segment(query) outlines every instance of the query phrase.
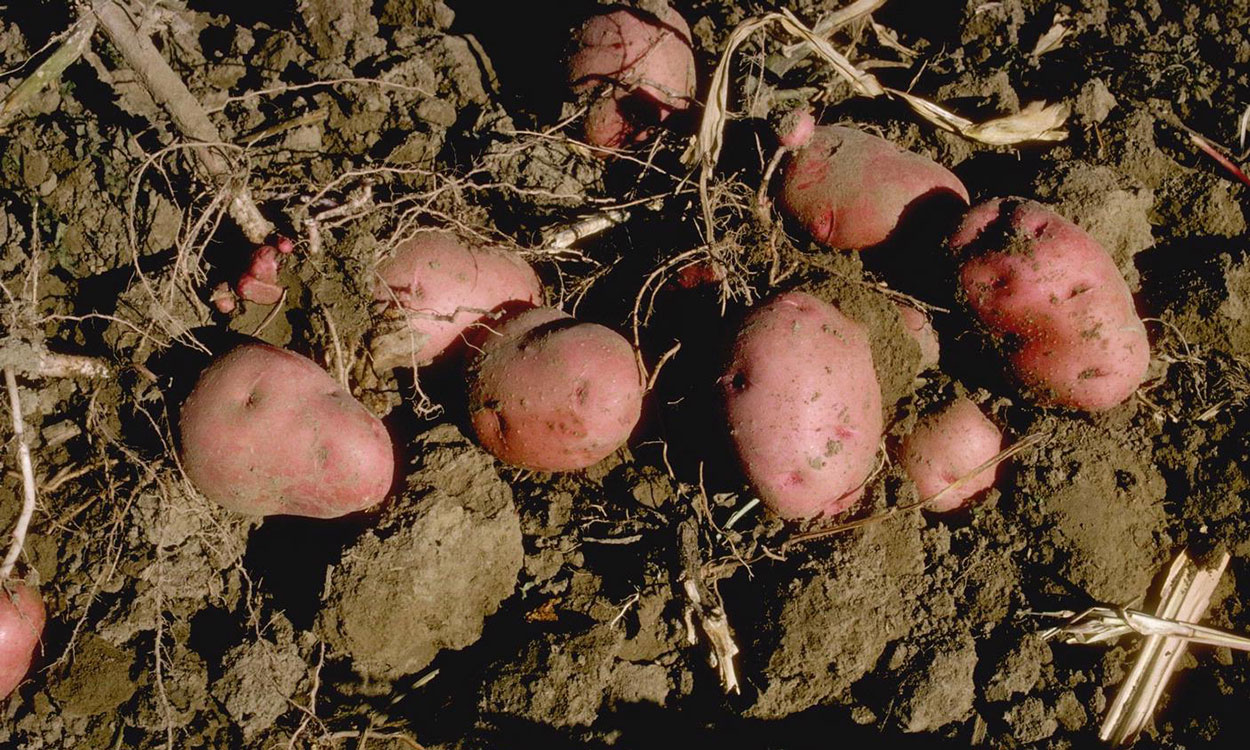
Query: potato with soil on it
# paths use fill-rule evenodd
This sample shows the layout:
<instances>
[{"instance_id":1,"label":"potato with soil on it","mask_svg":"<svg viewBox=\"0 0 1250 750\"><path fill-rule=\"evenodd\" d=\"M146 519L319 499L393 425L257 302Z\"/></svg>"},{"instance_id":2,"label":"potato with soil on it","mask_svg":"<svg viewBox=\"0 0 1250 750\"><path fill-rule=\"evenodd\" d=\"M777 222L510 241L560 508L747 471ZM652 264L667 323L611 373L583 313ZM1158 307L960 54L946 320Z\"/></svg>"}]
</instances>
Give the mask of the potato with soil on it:
<instances>
[{"instance_id":1,"label":"potato with soil on it","mask_svg":"<svg viewBox=\"0 0 1250 750\"><path fill-rule=\"evenodd\" d=\"M590 467L624 445L640 418L644 385L632 345L620 335L604 326L581 322L554 308L533 308L510 318L483 338L479 352L468 362L467 375L470 420L480 443L495 456L512 465L542 471L566 471Z\"/></svg>"},{"instance_id":2,"label":"potato with soil on it","mask_svg":"<svg viewBox=\"0 0 1250 750\"><path fill-rule=\"evenodd\" d=\"M43 632L46 616L42 600L37 590L22 583L6 581L0 583L0 700L12 693L26 676L34 659Z\"/></svg>"},{"instance_id":3,"label":"potato with soil on it","mask_svg":"<svg viewBox=\"0 0 1250 750\"><path fill-rule=\"evenodd\" d=\"M1137 314L1130 291L1108 253L1084 231L1040 203L1018 198L997 198L970 209L949 243L959 262L959 284L970 309L1009 360L1012 371L1038 403L1089 411L1107 410L1128 399L1142 382L1149 366L1150 352L1144 324Z\"/></svg>"},{"instance_id":4,"label":"potato with soil on it","mask_svg":"<svg viewBox=\"0 0 1250 750\"><path fill-rule=\"evenodd\" d=\"M914 216L931 213L955 219L968 203L968 192L959 179L947 169L925 157L903 149L889 141L845 126L815 126L809 139L793 151L783 169L778 201L783 211L795 219L818 242L835 249L861 250L877 246L891 238L900 223Z\"/></svg>"},{"instance_id":5,"label":"potato with soil on it","mask_svg":"<svg viewBox=\"0 0 1250 750\"><path fill-rule=\"evenodd\" d=\"M924 418L902 442L899 455L902 466L917 488L920 498L933 498L960 480L964 483L925 505L926 510L942 513L959 509L994 484L997 466L972 474L975 469L996 456L1002 450L1003 434L982 412L975 403L965 397L959 397L941 410Z\"/></svg>"},{"instance_id":6,"label":"potato with soil on it","mask_svg":"<svg viewBox=\"0 0 1250 750\"><path fill-rule=\"evenodd\" d=\"M228 509L251 515L287 514L330 519L374 506L385 498L392 482L394 469L392 445L385 427L343 388L311 360L291 352L261 343L246 343L217 359L203 373L180 410L181 462L188 477L205 496Z\"/></svg>"},{"instance_id":7,"label":"potato with soil on it","mask_svg":"<svg viewBox=\"0 0 1250 750\"><path fill-rule=\"evenodd\" d=\"M916 343L920 351L919 371L923 371L938 365L940 358L940 342L929 318L923 311L909 304L899 302L895 304L899 314L901 323L908 334Z\"/></svg>"},{"instance_id":8,"label":"potato with soil on it","mask_svg":"<svg viewBox=\"0 0 1250 750\"><path fill-rule=\"evenodd\" d=\"M785 519L801 519L842 512L861 498L865 481L872 471L883 428L881 395L866 330L833 306L801 291L779 295L757 307L746 317L735 338L728 366L719 381L731 436L745 475L766 505Z\"/></svg>"},{"instance_id":9,"label":"potato with soil on it","mask_svg":"<svg viewBox=\"0 0 1250 750\"><path fill-rule=\"evenodd\" d=\"M373 351L375 368L421 366L457 346L471 327L493 319L507 310L541 304L543 296L542 285L531 267L518 255L503 248L469 246L449 232L422 232L400 245L392 256L378 267L374 281L374 301L389 313L406 321L406 325L375 337Z\"/></svg>"},{"instance_id":10,"label":"potato with soil on it","mask_svg":"<svg viewBox=\"0 0 1250 750\"><path fill-rule=\"evenodd\" d=\"M584 138L594 147L619 148L647 139L657 125L674 113L690 108L695 91L696 80L690 30L682 15L664 4L657 16L637 9L623 8L591 17L576 34L576 49L568 63L568 79L573 92L585 98L588 108L584 121Z\"/></svg>"}]
</instances>

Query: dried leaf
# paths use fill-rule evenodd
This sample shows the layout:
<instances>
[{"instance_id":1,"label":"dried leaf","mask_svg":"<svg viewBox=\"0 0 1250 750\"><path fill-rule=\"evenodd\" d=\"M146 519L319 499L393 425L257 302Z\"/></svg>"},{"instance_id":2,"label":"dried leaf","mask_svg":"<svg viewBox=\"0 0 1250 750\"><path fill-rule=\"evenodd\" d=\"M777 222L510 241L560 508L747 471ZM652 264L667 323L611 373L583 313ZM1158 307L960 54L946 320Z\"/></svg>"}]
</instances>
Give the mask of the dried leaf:
<instances>
[{"instance_id":1,"label":"dried leaf","mask_svg":"<svg viewBox=\"0 0 1250 750\"><path fill-rule=\"evenodd\" d=\"M1066 13L1057 12L1049 30L1039 38L1030 55L1035 58L1060 48L1063 40L1071 31L1065 23L1071 19Z\"/></svg>"}]
</instances>

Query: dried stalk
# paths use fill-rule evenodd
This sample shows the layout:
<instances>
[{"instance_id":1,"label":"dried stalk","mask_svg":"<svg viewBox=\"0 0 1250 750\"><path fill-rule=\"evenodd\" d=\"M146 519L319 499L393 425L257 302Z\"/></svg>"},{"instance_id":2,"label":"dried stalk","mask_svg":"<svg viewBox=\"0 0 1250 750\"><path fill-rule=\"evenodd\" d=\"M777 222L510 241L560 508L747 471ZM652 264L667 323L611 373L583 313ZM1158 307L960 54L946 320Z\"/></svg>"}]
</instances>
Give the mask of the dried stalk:
<instances>
[{"instance_id":1,"label":"dried stalk","mask_svg":"<svg viewBox=\"0 0 1250 750\"><path fill-rule=\"evenodd\" d=\"M1146 637L1137 659L1108 710L1099 733L1100 738L1116 747L1131 744L1149 721L1188 644L1193 643L1250 651L1250 638L1213 628L1194 624L1204 614L1230 558L1225 552L1211 568L1200 568L1183 550L1172 563L1164 582L1155 614L1107 606L1094 606L1080 613L1068 611L1041 614L1066 618L1068 622L1041 632L1043 639L1058 638L1066 643L1092 644L1110 641L1126 635L1136 634Z\"/></svg>"},{"instance_id":2,"label":"dried stalk","mask_svg":"<svg viewBox=\"0 0 1250 750\"><path fill-rule=\"evenodd\" d=\"M1147 636L1137 660L1109 709L1099 732L1099 738L1116 746L1129 745L1150 720L1169 678L1175 670L1184 651L1188 638L1153 634ZM1205 613L1215 588L1229 560L1228 554L1224 553L1214 569L1199 569L1183 551L1174 562L1164 585L1164 592L1158 612L1159 616L1186 622L1195 622Z\"/></svg>"},{"instance_id":3,"label":"dried stalk","mask_svg":"<svg viewBox=\"0 0 1250 750\"><path fill-rule=\"evenodd\" d=\"M1047 105L1043 102L1032 103L1018 113L977 124L915 95L883 86L876 77L857 67L816 32L802 23L788 9L745 20L731 33L713 76L707 103L696 139L682 158L689 165L701 164L706 170L718 161L723 142L723 135L729 112L729 90L733 54L753 33L770 26L779 26L782 30L806 43L844 79L856 94L870 98L889 96L901 99L923 118L936 126L989 145L1011 145L1031 141L1053 141L1065 139L1068 133L1061 128L1068 115L1067 105Z\"/></svg>"},{"instance_id":4,"label":"dried stalk","mask_svg":"<svg viewBox=\"0 0 1250 750\"><path fill-rule=\"evenodd\" d=\"M260 245L274 232L274 226L259 211L246 184L236 178L235 170L218 145L222 143L221 136L198 100L193 96L177 73L173 71L149 38L140 33L124 9L112 0L96 0L93 11L105 33L154 99L165 107L178 130L186 137L206 146L194 151L206 174L224 185L231 197L229 212L250 242Z\"/></svg>"},{"instance_id":5,"label":"dried stalk","mask_svg":"<svg viewBox=\"0 0 1250 750\"><path fill-rule=\"evenodd\" d=\"M64 39L58 47L36 70L9 93L0 104L0 132L4 131L11 122L38 93L59 80L65 69L79 59L88 46L97 24L95 16L84 13L67 32Z\"/></svg>"},{"instance_id":6,"label":"dried stalk","mask_svg":"<svg viewBox=\"0 0 1250 750\"><path fill-rule=\"evenodd\" d=\"M0 582L9 578L17 561L23 550L28 528L37 504L34 468L29 447L26 440L24 420L21 409L20 398L15 376L12 368L4 368L5 383L8 392L19 463L23 481L23 506L12 535L13 542L0 568Z\"/></svg>"}]
</instances>

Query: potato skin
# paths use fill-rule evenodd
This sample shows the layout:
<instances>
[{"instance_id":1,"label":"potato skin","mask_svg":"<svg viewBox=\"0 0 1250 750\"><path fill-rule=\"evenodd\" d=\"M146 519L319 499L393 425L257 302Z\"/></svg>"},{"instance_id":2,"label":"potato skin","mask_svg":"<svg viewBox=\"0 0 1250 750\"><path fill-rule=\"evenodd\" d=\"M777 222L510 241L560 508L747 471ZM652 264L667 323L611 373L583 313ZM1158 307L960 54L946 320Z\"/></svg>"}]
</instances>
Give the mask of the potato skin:
<instances>
[{"instance_id":1,"label":"potato skin","mask_svg":"<svg viewBox=\"0 0 1250 750\"><path fill-rule=\"evenodd\" d=\"M719 382L730 433L744 473L764 503L784 519L804 519L843 511L863 497L863 483L873 468L883 426L881 394L865 329L833 306L803 292L789 292L771 299L750 312L736 335L727 367Z\"/></svg>"},{"instance_id":2,"label":"potato skin","mask_svg":"<svg viewBox=\"0 0 1250 750\"><path fill-rule=\"evenodd\" d=\"M425 364L453 346L470 327L509 305L541 305L543 295L541 283L531 267L521 257L506 249L469 247L450 232L424 232L399 246L393 255L379 266L374 281L374 300L383 306L392 309L398 304L408 318L409 327L418 334L417 347L412 356L418 366Z\"/></svg>"},{"instance_id":3,"label":"potato skin","mask_svg":"<svg viewBox=\"0 0 1250 750\"><path fill-rule=\"evenodd\" d=\"M1017 198L998 198L971 208L949 244L959 260L959 282L969 307L1008 358L1015 375L1039 403L1089 411L1107 410L1127 400L1145 378L1151 354L1145 328L1136 312L1130 290L1107 252L1089 234L1040 203Z\"/></svg>"},{"instance_id":4,"label":"potato skin","mask_svg":"<svg viewBox=\"0 0 1250 750\"><path fill-rule=\"evenodd\" d=\"M479 441L491 453L511 465L543 471L566 471L589 467L624 445L640 417L644 387L632 345L616 332L600 325L580 322L554 308L534 308L505 321L484 343L468 367L470 418Z\"/></svg>"},{"instance_id":5,"label":"potato skin","mask_svg":"<svg viewBox=\"0 0 1250 750\"><path fill-rule=\"evenodd\" d=\"M7 581L0 584L0 699L12 693L28 673L39 645L46 619L45 609L38 591L22 583Z\"/></svg>"},{"instance_id":6,"label":"potato skin","mask_svg":"<svg viewBox=\"0 0 1250 750\"><path fill-rule=\"evenodd\" d=\"M969 398L960 397L940 411L923 418L917 426L901 443L899 455L901 465L916 486L921 498L930 498L995 456L1002 450L1003 437L1001 432ZM993 485L996 475L996 467L978 473L957 490L953 490L938 500L924 505L927 510L942 513L960 509L970 500Z\"/></svg>"},{"instance_id":7,"label":"potato skin","mask_svg":"<svg viewBox=\"0 0 1250 750\"><path fill-rule=\"evenodd\" d=\"M657 18L625 8L590 17L577 33L576 48L568 63L568 81L574 93L594 96L583 125L586 142L594 146L617 148L648 138L652 125L663 121L674 112L688 109L693 99L696 83L694 60L689 27L681 15L670 7L665 6Z\"/></svg>"},{"instance_id":8,"label":"potato skin","mask_svg":"<svg viewBox=\"0 0 1250 750\"><path fill-rule=\"evenodd\" d=\"M936 366L940 360L940 341L927 315L919 309L908 304L897 302L896 304L903 327L919 347L921 356L918 367L920 372Z\"/></svg>"},{"instance_id":9,"label":"potato skin","mask_svg":"<svg viewBox=\"0 0 1250 750\"><path fill-rule=\"evenodd\" d=\"M906 211L940 199L968 204L968 193L961 181L947 169L925 157L902 149L892 142L851 128L827 125L815 128L807 145L794 151L784 167L778 204L820 243L835 249L860 250L878 245L890 237Z\"/></svg>"},{"instance_id":10,"label":"potato skin","mask_svg":"<svg viewBox=\"0 0 1250 750\"><path fill-rule=\"evenodd\" d=\"M188 477L205 496L230 510L249 515L286 514L331 519L374 506L385 498L392 482L394 467L391 441L384 425L314 362L294 353L261 343L246 343L221 356L205 370L181 409L181 463Z\"/></svg>"}]
</instances>

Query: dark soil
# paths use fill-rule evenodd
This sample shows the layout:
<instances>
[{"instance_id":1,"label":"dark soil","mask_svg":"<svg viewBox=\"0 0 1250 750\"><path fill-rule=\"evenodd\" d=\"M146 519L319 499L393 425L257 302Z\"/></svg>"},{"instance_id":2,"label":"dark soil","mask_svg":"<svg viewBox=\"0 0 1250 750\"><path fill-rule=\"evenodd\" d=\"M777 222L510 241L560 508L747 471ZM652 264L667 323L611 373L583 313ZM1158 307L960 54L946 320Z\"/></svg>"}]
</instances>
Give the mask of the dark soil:
<instances>
[{"instance_id":1,"label":"dark soil","mask_svg":"<svg viewBox=\"0 0 1250 750\"><path fill-rule=\"evenodd\" d=\"M0 365L27 368L39 348L106 359L115 378L19 378L41 497L19 574L41 590L50 615L36 669L0 707L0 746L17 748L674 747L802 748L887 741L902 747L1081 748L1098 746L1098 725L1136 653L1136 638L1090 647L1042 641L1036 612L1150 601L1160 572L1177 553L1233 555L1205 622L1244 634L1250 627L1250 260L1245 187L1194 146L1182 126L1231 145L1250 94L1250 2L1233 0L1216 8L1170 0L1059 4L1037 0L890 0L873 17L917 55L906 57L861 21L836 33L833 44L883 79L978 120L1009 113L1038 98L1072 105L1066 141L994 148L933 128L896 101L860 99L815 57L778 66L779 41L756 37L737 59L732 122L711 194L719 236L707 247L699 198L678 159L695 119L680 119L634 159L598 160L579 144L561 71L571 29L597 6L426 0L314 0L250 3L191 1L139 5L162 53L212 115L262 209L297 246L281 273L289 294L281 310L249 304L225 316L208 303L214 284L237 277L252 249L224 215L217 188L201 179L177 130L103 36L0 136L0 276L5 293ZM1103 243L1131 286L1152 338L1150 379L1128 403L1096 416L1036 407L1019 393L944 289L940 225L925 220L874 254L832 254L754 210L756 188L774 148L764 117L798 96L814 102L819 122L851 122L947 165L978 199L1015 194L1048 202ZM869 328L893 445L926 409L956 393L971 395L1013 441L1038 433L1047 438L1011 459L980 504L952 518L905 512L837 536L786 545L797 531L758 508L726 450L713 396L722 347L751 301L796 287L833 301ZM364 362L372 268L400 240L429 225L524 249L564 309L632 335L634 301L645 284L638 334L649 366L674 345L631 446L585 472L540 476L501 465L467 439L454 364L378 376ZM175 460L177 406L211 353L250 333L350 373L351 390L388 423L404 474L384 509L339 521L240 518L208 502L182 477ZM1246 652L1192 647L1138 748L1244 747L1250 666ZM724 695L705 640L689 641L683 577L692 571L680 529L695 527L700 571L720 596L737 644L741 695ZM0 96L19 84L77 12L66 0L0 5ZM723 0L672 0L690 23L705 86L734 25L765 8ZM564 253L535 250L543 228L628 202L631 220ZM893 306L901 289L935 305L942 366L925 372ZM851 517L867 517L916 499L899 468L887 464ZM728 274L723 283L687 288L651 271L686 250ZM13 527L22 498L12 441L0 490L0 530ZM1056 51L1030 54L1060 10L1070 31ZM810 23L840 3L806 0L788 5ZM344 206L313 246L305 219Z\"/></svg>"}]
</instances>

